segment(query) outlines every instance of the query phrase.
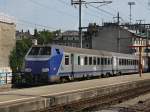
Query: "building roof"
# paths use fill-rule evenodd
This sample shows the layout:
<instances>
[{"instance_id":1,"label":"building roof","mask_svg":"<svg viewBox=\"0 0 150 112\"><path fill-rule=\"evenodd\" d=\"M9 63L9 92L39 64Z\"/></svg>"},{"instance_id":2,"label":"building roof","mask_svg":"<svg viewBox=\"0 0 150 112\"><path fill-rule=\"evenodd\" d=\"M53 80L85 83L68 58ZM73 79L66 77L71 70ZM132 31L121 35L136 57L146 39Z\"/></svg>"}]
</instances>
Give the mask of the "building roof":
<instances>
[{"instance_id":1,"label":"building roof","mask_svg":"<svg viewBox=\"0 0 150 112\"><path fill-rule=\"evenodd\" d=\"M62 36L67 36L65 35L70 36L78 36L78 31L73 30L69 30L64 32L63 31Z\"/></svg>"}]
</instances>

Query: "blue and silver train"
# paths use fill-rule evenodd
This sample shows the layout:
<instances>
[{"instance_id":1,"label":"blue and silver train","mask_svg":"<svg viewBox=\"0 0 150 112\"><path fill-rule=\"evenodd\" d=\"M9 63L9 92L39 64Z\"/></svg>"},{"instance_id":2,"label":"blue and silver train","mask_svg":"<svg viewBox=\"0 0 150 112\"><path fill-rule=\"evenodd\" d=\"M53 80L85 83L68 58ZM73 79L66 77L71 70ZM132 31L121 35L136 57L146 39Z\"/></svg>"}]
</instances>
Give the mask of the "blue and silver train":
<instances>
[{"instance_id":1,"label":"blue and silver train","mask_svg":"<svg viewBox=\"0 0 150 112\"><path fill-rule=\"evenodd\" d=\"M36 46L32 46L26 55L25 58L24 82L37 83L45 83L61 81L68 80L73 80L77 78L87 78L95 76L105 77L124 74L129 73L137 73L138 71L138 57L134 55L118 53L110 52L99 50L85 49L69 47L65 46L51 45L34 45ZM145 64L144 69L148 68Z\"/></svg>"}]
</instances>

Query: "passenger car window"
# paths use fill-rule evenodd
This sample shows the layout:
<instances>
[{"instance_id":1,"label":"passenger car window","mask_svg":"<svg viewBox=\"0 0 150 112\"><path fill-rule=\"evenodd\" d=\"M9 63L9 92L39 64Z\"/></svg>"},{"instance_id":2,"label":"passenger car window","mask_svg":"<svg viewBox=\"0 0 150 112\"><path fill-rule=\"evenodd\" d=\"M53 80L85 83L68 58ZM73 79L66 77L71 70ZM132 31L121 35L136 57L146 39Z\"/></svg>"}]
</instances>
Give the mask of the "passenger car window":
<instances>
[{"instance_id":1,"label":"passenger car window","mask_svg":"<svg viewBox=\"0 0 150 112\"><path fill-rule=\"evenodd\" d=\"M85 57L84 58L84 65L87 65L88 64L88 60L87 56Z\"/></svg>"},{"instance_id":2,"label":"passenger car window","mask_svg":"<svg viewBox=\"0 0 150 112\"><path fill-rule=\"evenodd\" d=\"M78 65L80 65L80 56L78 56Z\"/></svg>"},{"instance_id":3,"label":"passenger car window","mask_svg":"<svg viewBox=\"0 0 150 112\"><path fill-rule=\"evenodd\" d=\"M65 55L65 65L69 65L69 55Z\"/></svg>"}]
</instances>

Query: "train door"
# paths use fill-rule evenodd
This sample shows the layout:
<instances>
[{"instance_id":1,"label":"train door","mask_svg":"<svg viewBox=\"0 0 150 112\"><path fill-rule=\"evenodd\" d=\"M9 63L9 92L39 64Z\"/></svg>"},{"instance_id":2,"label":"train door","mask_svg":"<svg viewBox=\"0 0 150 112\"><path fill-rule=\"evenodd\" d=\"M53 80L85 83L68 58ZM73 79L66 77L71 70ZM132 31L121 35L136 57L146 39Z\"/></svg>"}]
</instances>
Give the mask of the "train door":
<instances>
[{"instance_id":1,"label":"train door","mask_svg":"<svg viewBox=\"0 0 150 112\"><path fill-rule=\"evenodd\" d=\"M112 58L112 73L115 74L116 74L117 68L117 58L118 57L114 56Z\"/></svg>"},{"instance_id":2,"label":"train door","mask_svg":"<svg viewBox=\"0 0 150 112\"><path fill-rule=\"evenodd\" d=\"M74 60L74 54L71 54L71 76L69 77L74 78L74 63L75 65Z\"/></svg>"}]
</instances>

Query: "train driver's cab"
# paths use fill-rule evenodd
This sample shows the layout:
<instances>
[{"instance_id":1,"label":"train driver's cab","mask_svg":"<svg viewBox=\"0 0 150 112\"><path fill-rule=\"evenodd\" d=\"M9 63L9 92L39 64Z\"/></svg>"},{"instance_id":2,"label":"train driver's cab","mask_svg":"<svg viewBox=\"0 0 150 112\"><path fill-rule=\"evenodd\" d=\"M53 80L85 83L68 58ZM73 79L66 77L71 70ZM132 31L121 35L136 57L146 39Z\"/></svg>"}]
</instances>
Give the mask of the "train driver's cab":
<instances>
[{"instance_id":1,"label":"train driver's cab","mask_svg":"<svg viewBox=\"0 0 150 112\"><path fill-rule=\"evenodd\" d=\"M49 46L33 46L29 51L27 54L28 59L30 57L34 58L32 57L38 57L43 58L41 57L45 58L43 57L49 57L51 54L51 47Z\"/></svg>"}]
</instances>

